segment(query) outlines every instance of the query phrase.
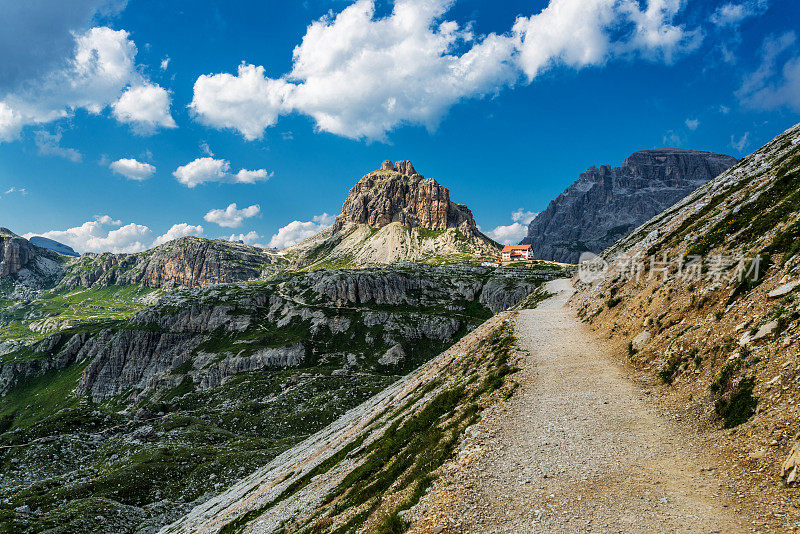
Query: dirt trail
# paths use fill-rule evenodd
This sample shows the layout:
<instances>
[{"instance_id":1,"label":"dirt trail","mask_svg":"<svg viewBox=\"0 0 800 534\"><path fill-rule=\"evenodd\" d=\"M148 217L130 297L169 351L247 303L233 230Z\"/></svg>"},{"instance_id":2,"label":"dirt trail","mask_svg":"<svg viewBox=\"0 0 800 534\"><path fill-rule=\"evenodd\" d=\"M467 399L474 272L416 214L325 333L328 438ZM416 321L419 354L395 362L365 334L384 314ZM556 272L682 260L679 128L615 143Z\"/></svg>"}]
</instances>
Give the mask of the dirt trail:
<instances>
[{"instance_id":1,"label":"dirt trail","mask_svg":"<svg viewBox=\"0 0 800 534\"><path fill-rule=\"evenodd\" d=\"M565 304L572 288L565 279L549 283L549 290L558 294L534 310L521 311L514 320L521 351L520 372L514 375L520 386L510 401L491 407L463 443L458 456L413 513L412 532L547 532L748 532L750 522L745 503L729 493L706 467L713 464L693 444L690 432L659 411L654 404L624 373L594 336Z\"/></svg>"}]
</instances>

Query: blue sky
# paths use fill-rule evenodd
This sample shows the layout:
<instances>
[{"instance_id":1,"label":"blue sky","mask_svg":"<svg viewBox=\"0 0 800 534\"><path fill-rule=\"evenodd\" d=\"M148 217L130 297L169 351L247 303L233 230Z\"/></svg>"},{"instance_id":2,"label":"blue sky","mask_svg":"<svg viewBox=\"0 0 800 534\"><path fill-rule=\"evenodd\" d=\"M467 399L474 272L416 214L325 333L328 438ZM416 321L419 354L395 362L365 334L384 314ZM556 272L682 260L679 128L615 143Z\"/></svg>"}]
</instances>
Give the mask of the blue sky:
<instances>
[{"instance_id":1,"label":"blue sky","mask_svg":"<svg viewBox=\"0 0 800 534\"><path fill-rule=\"evenodd\" d=\"M712 150L742 157L800 119L800 5L792 0L538 0L494 2L473 0L323 1L294 2L109 0L33 1L2 6L5 33L0 39L0 222L19 234L44 234L83 251L136 251L182 235L240 238L264 246L286 246L329 224L353 183L385 159L411 159L418 171L450 188L452 200L469 205L482 229L504 242L519 239L525 223L590 165L619 164L631 151L667 146Z\"/></svg>"}]
</instances>

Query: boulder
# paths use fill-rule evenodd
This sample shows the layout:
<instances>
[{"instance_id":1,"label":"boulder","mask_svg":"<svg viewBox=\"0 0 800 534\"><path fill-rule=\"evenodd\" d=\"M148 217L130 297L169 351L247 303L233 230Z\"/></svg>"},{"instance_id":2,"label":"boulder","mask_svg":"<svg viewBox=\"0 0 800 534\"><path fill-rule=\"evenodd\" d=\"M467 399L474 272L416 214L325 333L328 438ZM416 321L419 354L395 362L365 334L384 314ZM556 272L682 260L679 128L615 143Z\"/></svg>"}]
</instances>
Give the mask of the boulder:
<instances>
[{"instance_id":1,"label":"boulder","mask_svg":"<svg viewBox=\"0 0 800 534\"><path fill-rule=\"evenodd\" d=\"M800 464L800 447L797 447L800 443L795 442L789 454L782 465L781 472L781 478L785 479L787 485L797 484L797 469Z\"/></svg>"},{"instance_id":2,"label":"boulder","mask_svg":"<svg viewBox=\"0 0 800 534\"><path fill-rule=\"evenodd\" d=\"M183 237L141 253L127 254L99 253L87 253L71 264L66 273L63 282L68 288L119 285L140 285L168 290L181 286L196 287L214 284L248 281L259 278L266 266L277 261L276 256L256 247L228 241L204 239L195 237Z\"/></svg>"},{"instance_id":3,"label":"boulder","mask_svg":"<svg viewBox=\"0 0 800 534\"><path fill-rule=\"evenodd\" d=\"M648 330L644 330L637 335L632 341L632 348L638 351L642 349L651 339L651 334Z\"/></svg>"},{"instance_id":4,"label":"boulder","mask_svg":"<svg viewBox=\"0 0 800 534\"><path fill-rule=\"evenodd\" d=\"M783 297L791 292L800 285L800 281L793 281L780 286L768 293L768 298L772 298L771 299Z\"/></svg>"},{"instance_id":5,"label":"boulder","mask_svg":"<svg viewBox=\"0 0 800 534\"><path fill-rule=\"evenodd\" d=\"M400 344L396 344L385 352L378 361L379 364L389 366L396 366L404 361L406 357L406 354Z\"/></svg>"},{"instance_id":6,"label":"boulder","mask_svg":"<svg viewBox=\"0 0 800 534\"><path fill-rule=\"evenodd\" d=\"M774 333L778 326L778 320L773 320L761 326L756 333L752 338L751 341L757 341L766 338L770 336Z\"/></svg>"}]
</instances>

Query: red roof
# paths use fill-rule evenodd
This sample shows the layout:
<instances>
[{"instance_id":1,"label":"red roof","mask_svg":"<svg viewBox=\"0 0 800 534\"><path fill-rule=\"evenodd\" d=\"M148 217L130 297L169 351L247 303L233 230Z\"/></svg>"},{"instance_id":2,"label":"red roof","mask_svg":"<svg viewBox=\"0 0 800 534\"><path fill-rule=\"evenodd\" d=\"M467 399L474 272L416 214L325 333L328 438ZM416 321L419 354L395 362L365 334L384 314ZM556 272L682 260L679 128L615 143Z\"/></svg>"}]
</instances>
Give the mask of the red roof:
<instances>
[{"instance_id":1,"label":"red roof","mask_svg":"<svg viewBox=\"0 0 800 534\"><path fill-rule=\"evenodd\" d=\"M503 248L502 252L508 252L516 250L527 250L531 248L531 244L527 244L525 245L507 245Z\"/></svg>"}]
</instances>

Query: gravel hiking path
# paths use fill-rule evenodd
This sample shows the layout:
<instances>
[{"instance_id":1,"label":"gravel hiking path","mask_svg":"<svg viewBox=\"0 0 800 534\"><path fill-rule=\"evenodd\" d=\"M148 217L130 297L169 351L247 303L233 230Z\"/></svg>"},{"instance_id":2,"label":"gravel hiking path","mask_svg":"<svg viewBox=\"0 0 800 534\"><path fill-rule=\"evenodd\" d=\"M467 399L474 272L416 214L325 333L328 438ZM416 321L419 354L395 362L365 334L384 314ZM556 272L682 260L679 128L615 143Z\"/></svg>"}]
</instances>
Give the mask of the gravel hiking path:
<instances>
[{"instance_id":1,"label":"gravel hiking path","mask_svg":"<svg viewBox=\"0 0 800 534\"><path fill-rule=\"evenodd\" d=\"M749 532L750 519L745 503L720 486L713 472L703 467L714 463L694 447L690 432L662 413L632 380L566 304L572 290L568 280L554 280L547 289L555 295L532 310L521 310L513 320L520 349L519 372L513 376L520 384L512 399L487 409L481 422L472 427L457 453L429 493L410 514L411 532L542 533L581 532Z\"/></svg>"}]
</instances>

